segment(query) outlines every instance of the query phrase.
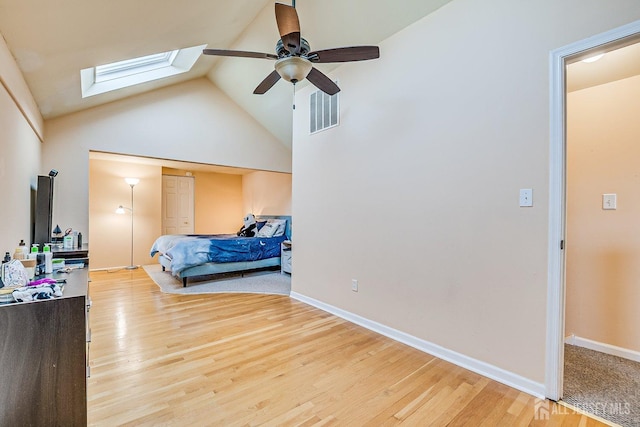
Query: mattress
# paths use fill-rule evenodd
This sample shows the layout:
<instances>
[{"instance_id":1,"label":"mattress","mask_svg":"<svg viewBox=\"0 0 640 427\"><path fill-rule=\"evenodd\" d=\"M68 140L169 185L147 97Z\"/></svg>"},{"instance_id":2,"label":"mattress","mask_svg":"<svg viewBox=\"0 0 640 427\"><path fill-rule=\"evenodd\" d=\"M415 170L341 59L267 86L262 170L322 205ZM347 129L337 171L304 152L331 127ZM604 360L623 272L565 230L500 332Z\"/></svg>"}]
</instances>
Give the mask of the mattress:
<instances>
[{"instance_id":1,"label":"mattress","mask_svg":"<svg viewBox=\"0 0 640 427\"><path fill-rule=\"evenodd\" d=\"M272 258L280 257L280 244L287 239L286 236L272 237L240 237L233 235L191 235L185 236L173 235L169 236L162 236L152 245L151 256L159 252L171 261L171 272L175 275L186 269L207 263L226 263L249 262Z\"/></svg>"}]
</instances>

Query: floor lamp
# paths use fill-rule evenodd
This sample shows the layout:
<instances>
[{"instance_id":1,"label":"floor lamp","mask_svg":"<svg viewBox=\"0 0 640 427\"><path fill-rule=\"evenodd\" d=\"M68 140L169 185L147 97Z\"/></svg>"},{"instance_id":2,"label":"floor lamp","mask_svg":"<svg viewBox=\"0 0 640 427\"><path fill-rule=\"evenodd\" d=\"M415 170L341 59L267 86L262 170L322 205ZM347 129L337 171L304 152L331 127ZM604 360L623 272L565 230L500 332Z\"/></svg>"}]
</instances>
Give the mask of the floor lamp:
<instances>
[{"instance_id":1,"label":"floor lamp","mask_svg":"<svg viewBox=\"0 0 640 427\"><path fill-rule=\"evenodd\" d=\"M125 211L129 211L131 215L131 242L130 265L126 267L124 269L133 270L138 268L137 264L135 266L133 261L134 241L134 209L133 211L134 203L134 186L139 183L139 178L125 178L125 181L130 185L131 189L131 207L129 208L125 207L121 205L116 209L116 213L124 215Z\"/></svg>"}]
</instances>

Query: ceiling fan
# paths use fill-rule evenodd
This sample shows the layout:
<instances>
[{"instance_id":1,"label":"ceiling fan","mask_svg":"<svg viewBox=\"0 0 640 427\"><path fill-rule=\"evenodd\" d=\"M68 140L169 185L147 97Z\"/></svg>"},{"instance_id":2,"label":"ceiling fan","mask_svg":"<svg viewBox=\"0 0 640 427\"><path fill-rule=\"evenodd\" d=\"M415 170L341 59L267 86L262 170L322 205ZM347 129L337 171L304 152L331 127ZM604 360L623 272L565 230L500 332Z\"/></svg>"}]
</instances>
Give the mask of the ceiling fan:
<instances>
[{"instance_id":1,"label":"ceiling fan","mask_svg":"<svg viewBox=\"0 0 640 427\"><path fill-rule=\"evenodd\" d=\"M281 39L276 43L276 54L245 51L214 49L204 49L203 53L209 55L266 59L275 60L275 70L266 77L254 90L253 94L264 94L282 78L294 84L305 79L305 78L325 93L333 95L339 92L340 88L328 77L313 66L314 63L333 63L359 61L379 58L379 48L375 46L357 46L311 51L309 43L301 37L299 20L294 1L291 6L279 3L275 3L275 12L276 20Z\"/></svg>"}]
</instances>

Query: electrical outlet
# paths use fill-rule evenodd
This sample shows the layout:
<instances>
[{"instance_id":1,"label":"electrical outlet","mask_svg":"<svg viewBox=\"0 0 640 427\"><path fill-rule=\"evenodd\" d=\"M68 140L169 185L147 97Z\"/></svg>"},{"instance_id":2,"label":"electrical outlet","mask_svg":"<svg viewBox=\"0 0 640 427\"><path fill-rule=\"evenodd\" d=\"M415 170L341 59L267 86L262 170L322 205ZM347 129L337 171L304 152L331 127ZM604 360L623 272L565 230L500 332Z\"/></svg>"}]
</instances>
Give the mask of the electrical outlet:
<instances>
[{"instance_id":1,"label":"electrical outlet","mask_svg":"<svg viewBox=\"0 0 640 427\"><path fill-rule=\"evenodd\" d=\"M358 292L358 280L354 279L352 279L352 291L354 292Z\"/></svg>"}]
</instances>

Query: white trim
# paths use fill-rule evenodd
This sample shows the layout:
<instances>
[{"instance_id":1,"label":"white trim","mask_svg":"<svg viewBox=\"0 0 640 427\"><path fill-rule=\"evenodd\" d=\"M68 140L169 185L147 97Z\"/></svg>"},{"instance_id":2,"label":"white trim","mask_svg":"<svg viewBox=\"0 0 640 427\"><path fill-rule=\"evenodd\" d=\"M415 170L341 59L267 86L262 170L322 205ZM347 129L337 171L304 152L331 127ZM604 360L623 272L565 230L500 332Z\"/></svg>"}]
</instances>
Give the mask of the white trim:
<instances>
[{"instance_id":1,"label":"white trim","mask_svg":"<svg viewBox=\"0 0 640 427\"><path fill-rule=\"evenodd\" d=\"M564 271L564 252L559 246L565 235L565 162L565 76L564 51L555 51L550 53L550 149L549 215L548 247L547 334L547 342L545 378L546 397L556 401L562 397L562 381L557 382L556 378L563 378L563 346L561 345L564 332L564 306L565 302Z\"/></svg>"},{"instance_id":2,"label":"white trim","mask_svg":"<svg viewBox=\"0 0 640 427\"><path fill-rule=\"evenodd\" d=\"M342 318L348 321L434 356L521 391L539 398L544 398L544 384L536 382L495 366L448 349L397 330L387 326L306 296L292 291L290 297Z\"/></svg>"},{"instance_id":3,"label":"white trim","mask_svg":"<svg viewBox=\"0 0 640 427\"><path fill-rule=\"evenodd\" d=\"M559 242L565 238L565 170L566 166L565 151L566 142L565 101L565 62L570 57L629 37L640 33L640 21L636 21L619 28L597 35L550 52L550 157L549 202L548 264L547 313L547 336L545 381L546 397L553 400L558 400L562 397L563 367L564 356L563 352L564 334L565 287L564 272L565 266L564 251L560 250Z\"/></svg>"},{"instance_id":4,"label":"white trim","mask_svg":"<svg viewBox=\"0 0 640 427\"><path fill-rule=\"evenodd\" d=\"M597 351L603 353L619 357L640 363L640 352L629 349L608 344L573 335L573 334L565 338L565 343L571 345L577 346Z\"/></svg>"}]
</instances>

